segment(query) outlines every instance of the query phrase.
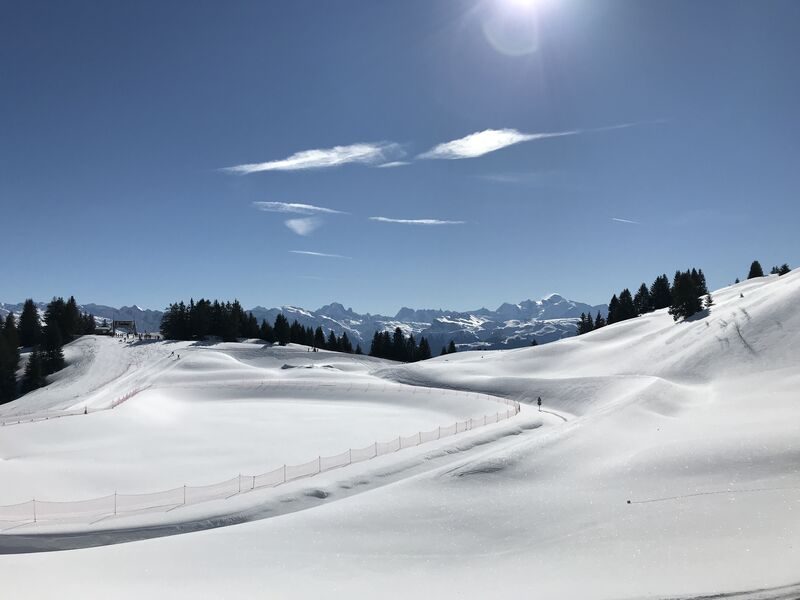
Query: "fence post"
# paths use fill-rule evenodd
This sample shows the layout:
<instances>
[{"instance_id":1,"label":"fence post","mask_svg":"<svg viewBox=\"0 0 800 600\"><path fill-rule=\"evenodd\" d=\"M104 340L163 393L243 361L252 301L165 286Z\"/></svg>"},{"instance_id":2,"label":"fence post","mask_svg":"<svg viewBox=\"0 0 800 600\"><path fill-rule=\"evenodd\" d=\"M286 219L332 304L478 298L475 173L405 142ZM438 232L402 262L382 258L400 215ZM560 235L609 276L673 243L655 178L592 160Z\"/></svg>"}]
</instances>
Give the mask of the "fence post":
<instances>
[{"instance_id":1,"label":"fence post","mask_svg":"<svg viewBox=\"0 0 800 600\"><path fill-rule=\"evenodd\" d=\"M398 436L398 450L402 449L402 441L401 436Z\"/></svg>"},{"instance_id":2,"label":"fence post","mask_svg":"<svg viewBox=\"0 0 800 600\"><path fill-rule=\"evenodd\" d=\"M377 441L375 441L374 446L374 457L377 457L378 453L377 452Z\"/></svg>"},{"instance_id":3,"label":"fence post","mask_svg":"<svg viewBox=\"0 0 800 600\"><path fill-rule=\"evenodd\" d=\"M252 476L251 481L251 490L255 489L254 488L255 476Z\"/></svg>"},{"instance_id":4,"label":"fence post","mask_svg":"<svg viewBox=\"0 0 800 600\"><path fill-rule=\"evenodd\" d=\"M36 503L35 498L32 500L33 504L33 512L34 522L37 522L36 505Z\"/></svg>"},{"instance_id":5,"label":"fence post","mask_svg":"<svg viewBox=\"0 0 800 600\"><path fill-rule=\"evenodd\" d=\"M238 478L238 493L241 493L241 477L242 479L241 473L239 473Z\"/></svg>"},{"instance_id":6,"label":"fence post","mask_svg":"<svg viewBox=\"0 0 800 600\"><path fill-rule=\"evenodd\" d=\"M286 481L286 464L284 464L283 467L283 483L287 482Z\"/></svg>"},{"instance_id":7,"label":"fence post","mask_svg":"<svg viewBox=\"0 0 800 600\"><path fill-rule=\"evenodd\" d=\"M441 432L441 428L439 425L437 428L437 440L440 439L441 435L440 437Z\"/></svg>"},{"instance_id":8,"label":"fence post","mask_svg":"<svg viewBox=\"0 0 800 600\"><path fill-rule=\"evenodd\" d=\"M418 432L418 444L416 445L420 445L422 443L421 438L421 432Z\"/></svg>"},{"instance_id":9,"label":"fence post","mask_svg":"<svg viewBox=\"0 0 800 600\"><path fill-rule=\"evenodd\" d=\"M322 472L321 471L321 456L318 455L318 473Z\"/></svg>"},{"instance_id":10,"label":"fence post","mask_svg":"<svg viewBox=\"0 0 800 600\"><path fill-rule=\"evenodd\" d=\"M352 464L352 449L349 448L348 451L348 464Z\"/></svg>"},{"instance_id":11,"label":"fence post","mask_svg":"<svg viewBox=\"0 0 800 600\"><path fill-rule=\"evenodd\" d=\"M187 504L186 503L186 486L184 483L183 488L183 505Z\"/></svg>"},{"instance_id":12,"label":"fence post","mask_svg":"<svg viewBox=\"0 0 800 600\"><path fill-rule=\"evenodd\" d=\"M117 492L115 489L114 496L114 514L116 517L117 511Z\"/></svg>"}]
</instances>

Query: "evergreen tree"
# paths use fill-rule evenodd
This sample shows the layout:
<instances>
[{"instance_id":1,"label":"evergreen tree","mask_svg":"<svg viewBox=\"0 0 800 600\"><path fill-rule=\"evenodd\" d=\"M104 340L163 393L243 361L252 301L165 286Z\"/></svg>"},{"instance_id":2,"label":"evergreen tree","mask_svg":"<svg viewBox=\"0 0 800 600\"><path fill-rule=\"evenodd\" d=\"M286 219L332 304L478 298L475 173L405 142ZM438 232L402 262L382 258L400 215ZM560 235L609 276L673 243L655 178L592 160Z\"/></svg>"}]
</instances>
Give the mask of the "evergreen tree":
<instances>
[{"instance_id":1,"label":"evergreen tree","mask_svg":"<svg viewBox=\"0 0 800 600\"><path fill-rule=\"evenodd\" d=\"M391 349L391 359L404 362L406 361L406 342L404 334L400 327L396 327L393 334Z\"/></svg>"},{"instance_id":2,"label":"evergreen tree","mask_svg":"<svg viewBox=\"0 0 800 600\"><path fill-rule=\"evenodd\" d=\"M355 353L357 355L362 355L363 353L362 349L359 343L358 345L357 343L354 354Z\"/></svg>"},{"instance_id":3,"label":"evergreen tree","mask_svg":"<svg viewBox=\"0 0 800 600\"><path fill-rule=\"evenodd\" d=\"M287 318L280 312L276 317L274 325L274 331L277 342L282 346L284 346L290 342L290 326Z\"/></svg>"},{"instance_id":4,"label":"evergreen tree","mask_svg":"<svg viewBox=\"0 0 800 600\"><path fill-rule=\"evenodd\" d=\"M737 284L741 283L740 282L739 278L738 277L736 278L734 283Z\"/></svg>"},{"instance_id":5,"label":"evergreen tree","mask_svg":"<svg viewBox=\"0 0 800 600\"><path fill-rule=\"evenodd\" d=\"M714 301L712 295L709 291L705 297L704 307L709 310L712 305L713 307Z\"/></svg>"},{"instance_id":6,"label":"evergreen tree","mask_svg":"<svg viewBox=\"0 0 800 600\"><path fill-rule=\"evenodd\" d=\"M292 323L290 327L290 343L303 344L305 341L305 330L296 319Z\"/></svg>"},{"instance_id":7,"label":"evergreen tree","mask_svg":"<svg viewBox=\"0 0 800 600\"><path fill-rule=\"evenodd\" d=\"M693 315L702 309L702 302L697 292L696 282L694 281L690 271L683 272L677 271L674 278L672 287L673 301L669 311L676 322L680 317L685 319Z\"/></svg>"},{"instance_id":8,"label":"evergreen tree","mask_svg":"<svg viewBox=\"0 0 800 600\"><path fill-rule=\"evenodd\" d=\"M779 267L774 265L770 271L770 274L773 275L779 274Z\"/></svg>"},{"instance_id":9,"label":"evergreen tree","mask_svg":"<svg viewBox=\"0 0 800 600\"><path fill-rule=\"evenodd\" d=\"M16 324L16 320L13 314L9 313L2 325L2 333L11 349L18 355L18 347L20 346L19 333Z\"/></svg>"},{"instance_id":10,"label":"evergreen tree","mask_svg":"<svg viewBox=\"0 0 800 600\"><path fill-rule=\"evenodd\" d=\"M35 347L30 354L26 365L22 382L22 393L24 394L44 386L46 384L42 353Z\"/></svg>"},{"instance_id":11,"label":"evergreen tree","mask_svg":"<svg viewBox=\"0 0 800 600\"><path fill-rule=\"evenodd\" d=\"M54 373L64 368L65 364L64 356L62 348L63 342L60 329L56 324L45 326L45 337L43 361L44 374L49 374Z\"/></svg>"},{"instance_id":12,"label":"evergreen tree","mask_svg":"<svg viewBox=\"0 0 800 600\"><path fill-rule=\"evenodd\" d=\"M444 355L448 354L446 346L442 346L441 353L440 351L440 356L444 356Z\"/></svg>"},{"instance_id":13,"label":"evergreen tree","mask_svg":"<svg viewBox=\"0 0 800 600\"><path fill-rule=\"evenodd\" d=\"M532 341L531 346L537 346L539 345L535 338Z\"/></svg>"},{"instance_id":14,"label":"evergreen tree","mask_svg":"<svg viewBox=\"0 0 800 600\"><path fill-rule=\"evenodd\" d=\"M619 304L616 321L622 321L636 317L638 313L634 304L632 295L629 289L625 288L619 295Z\"/></svg>"},{"instance_id":15,"label":"evergreen tree","mask_svg":"<svg viewBox=\"0 0 800 600\"><path fill-rule=\"evenodd\" d=\"M314 333L313 346L319 349L324 349L326 344L325 336L322 327L318 326Z\"/></svg>"},{"instance_id":16,"label":"evergreen tree","mask_svg":"<svg viewBox=\"0 0 800 600\"><path fill-rule=\"evenodd\" d=\"M591 331L594 329L594 324L592 320L591 315L587 315L582 312L580 318L578 325L577 331L577 335L582 335Z\"/></svg>"},{"instance_id":17,"label":"evergreen tree","mask_svg":"<svg viewBox=\"0 0 800 600\"><path fill-rule=\"evenodd\" d=\"M646 284L642 282L633 300L636 312L640 315L653 311L650 292Z\"/></svg>"},{"instance_id":18,"label":"evergreen tree","mask_svg":"<svg viewBox=\"0 0 800 600\"><path fill-rule=\"evenodd\" d=\"M382 357L385 353L382 343L382 337L380 332L376 330L373 337L370 348L369 355L375 357Z\"/></svg>"},{"instance_id":19,"label":"evergreen tree","mask_svg":"<svg viewBox=\"0 0 800 600\"><path fill-rule=\"evenodd\" d=\"M10 341L4 329L0 334L0 405L10 401L17 397L17 369L19 366L19 353L16 346Z\"/></svg>"},{"instance_id":20,"label":"evergreen tree","mask_svg":"<svg viewBox=\"0 0 800 600\"><path fill-rule=\"evenodd\" d=\"M792 271L788 263L784 263L778 270L778 274L781 276L787 274Z\"/></svg>"},{"instance_id":21,"label":"evergreen tree","mask_svg":"<svg viewBox=\"0 0 800 600\"><path fill-rule=\"evenodd\" d=\"M417 351L417 355L416 360L426 360L431 358L431 349L429 344L426 338L422 337L419 344Z\"/></svg>"},{"instance_id":22,"label":"evergreen tree","mask_svg":"<svg viewBox=\"0 0 800 600\"><path fill-rule=\"evenodd\" d=\"M331 351L339 351L340 349L338 340L334 331L330 329L329 335L327 339L326 348Z\"/></svg>"},{"instance_id":23,"label":"evergreen tree","mask_svg":"<svg viewBox=\"0 0 800 600\"><path fill-rule=\"evenodd\" d=\"M598 310L594 323L594 329L599 329L605 326L606 325L606 321L602 316L600 312Z\"/></svg>"},{"instance_id":24,"label":"evergreen tree","mask_svg":"<svg viewBox=\"0 0 800 600\"><path fill-rule=\"evenodd\" d=\"M274 334L274 330L272 326L264 319L261 324L260 328L259 337L265 341L269 343L274 343L276 340Z\"/></svg>"},{"instance_id":25,"label":"evergreen tree","mask_svg":"<svg viewBox=\"0 0 800 600\"><path fill-rule=\"evenodd\" d=\"M752 262L747 279L750 279L764 276L764 272L758 260Z\"/></svg>"},{"instance_id":26,"label":"evergreen tree","mask_svg":"<svg viewBox=\"0 0 800 600\"><path fill-rule=\"evenodd\" d=\"M23 308L20 318L19 328L19 342L22 347L31 347L40 343L42 338L42 328L41 323L37 309L32 299L26 299Z\"/></svg>"},{"instance_id":27,"label":"evergreen tree","mask_svg":"<svg viewBox=\"0 0 800 600\"><path fill-rule=\"evenodd\" d=\"M342 352L353 353L353 348L351 343L348 337L346 332L343 332L342 337L338 340L338 344Z\"/></svg>"},{"instance_id":28,"label":"evergreen tree","mask_svg":"<svg viewBox=\"0 0 800 600\"><path fill-rule=\"evenodd\" d=\"M618 321L619 319L619 300L616 294L614 294L609 302L606 322L610 325Z\"/></svg>"},{"instance_id":29,"label":"evergreen tree","mask_svg":"<svg viewBox=\"0 0 800 600\"><path fill-rule=\"evenodd\" d=\"M650 289L650 299L653 310L657 310L669 307L672 303L672 298L669 280L666 274L663 274L655 279Z\"/></svg>"},{"instance_id":30,"label":"evergreen tree","mask_svg":"<svg viewBox=\"0 0 800 600\"><path fill-rule=\"evenodd\" d=\"M453 340L452 339L449 343L448 348L448 354L456 353L457 349L455 344Z\"/></svg>"}]
</instances>

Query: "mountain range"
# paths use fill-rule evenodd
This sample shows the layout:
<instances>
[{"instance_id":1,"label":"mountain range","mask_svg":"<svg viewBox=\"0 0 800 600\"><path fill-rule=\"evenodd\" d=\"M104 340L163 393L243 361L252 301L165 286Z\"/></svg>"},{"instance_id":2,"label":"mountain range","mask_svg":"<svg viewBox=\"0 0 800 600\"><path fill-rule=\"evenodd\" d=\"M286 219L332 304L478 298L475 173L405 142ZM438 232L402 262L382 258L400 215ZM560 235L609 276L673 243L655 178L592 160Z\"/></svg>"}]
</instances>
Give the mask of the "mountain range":
<instances>
[{"instance_id":1,"label":"mountain range","mask_svg":"<svg viewBox=\"0 0 800 600\"><path fill-rule=\"evenodd\" d=\"M375 330L393 330L399 326L406 335L423 336L427 338L435 353L452 339L460 349L498 349L528 346L535 340L540 344L575 335L580 313L606 314L608 305L591 305L566 299L558 294L552 294L540 300L526 300L516 304L504 303L495 310L483 308L469 311L451 311L439 309L417 309L402 307L394 317L380 315L360 314L335 302L314 310L291 306L276 308L255 307L248 310L261 322L262 318L272 323L280 312L291 321L296 319L302 326L321 327L327 332L332 329L338 336L346 332L354 345L358 343L367 352ZM136 305L117 308L95 304L83 304L80 309L95 316L97 320L135 320L139 332L158 331L163 311L143 309ZM22 303L14 304L0 303L0 314L4 317L10 312L18 315L22 309ZM41 312L47 303L37 303Z\"/></svg>"}]
</instances>

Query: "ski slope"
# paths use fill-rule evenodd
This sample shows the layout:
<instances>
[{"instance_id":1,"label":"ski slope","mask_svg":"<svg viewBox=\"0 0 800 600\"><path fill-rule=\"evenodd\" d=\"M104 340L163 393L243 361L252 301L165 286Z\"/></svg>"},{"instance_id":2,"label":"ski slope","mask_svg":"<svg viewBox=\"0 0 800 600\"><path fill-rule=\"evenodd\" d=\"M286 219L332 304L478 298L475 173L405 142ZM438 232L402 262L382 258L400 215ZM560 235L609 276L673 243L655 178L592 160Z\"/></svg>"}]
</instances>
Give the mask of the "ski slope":
<instances>
[{"instance_id":1,"label":"ski slope","mask_svg":"<svg viewBox=\"0 0 800 600\"><path fill-rule=\"evenodd\" d=\"M62 493L93 490L114 479L114 464L121 462L119 480L138 477L122 457L161 474L138 474L141 485L162 476L169 480L192 469L199 477L249 461L248 449L266 447L275 456L347 440L363 429L377 436L400 423L411 428L485 409L484 393L531 402L541 395L547 414L528 406L515 420L278 487L253 505L233 504L227 514L231 526L200 530L208 514L192 513L151 534L134 529L55 538L24 531L0 536L0 569L6 589L23 598L168 596L179 598L254 597L417 597L666 598L728 593L740 598L796 598L800 579L800 402L800 271L783 276L759 278L715 292L711 312L680 324L661 311L557 343L510 351L461 353L411 365L323 353L307 355L299 347L266 351L252 345L181 349L182 358L147 379L148 388L115 410L16 427L12 438L4 428L0 471L3 499L27 496L38 484L8 466L19 460L36 466L41 477L76 468L76 477L62 476ZM151 453L140 460L122 451L103 460L105 432L131 450L140 438ZM154 433L160 418L186 439L175 443ZM26 555L26 549L77 548ZM219 505L211 525L225 524ZM354 401L354 389L364 385L364 396ZM266 431L255 445L245 440ZM283 415L272 429L270 414ZM33 433L56 425L67 429ZM772 589L743 595L738 590Z\"/></svg>"}]
</instances>

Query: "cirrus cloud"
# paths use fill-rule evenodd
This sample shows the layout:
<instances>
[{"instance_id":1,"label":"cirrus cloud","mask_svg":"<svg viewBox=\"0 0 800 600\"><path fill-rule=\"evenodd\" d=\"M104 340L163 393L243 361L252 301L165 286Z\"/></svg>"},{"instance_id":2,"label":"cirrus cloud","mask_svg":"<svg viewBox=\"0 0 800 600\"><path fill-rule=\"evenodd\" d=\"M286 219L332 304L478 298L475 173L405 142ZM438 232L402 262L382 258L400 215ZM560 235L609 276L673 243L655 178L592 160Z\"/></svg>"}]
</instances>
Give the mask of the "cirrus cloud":
<instances>
[{"instance_id":1,"label":"cirrus cloud","mask_svg":"<svg viewBox=\"0 0 800 600\"><path fill-rule=\"evenodd\" d=\"M312 251L290 250L289 253L311 256L319 257L334 258L345 259L349 259L352 257L335 254L324 253Z\"/></svg>"},{"instance_id":2,"label":"cirrus cloud","mask_svg":"<svg viewBox=\"0 0 800 600\"><path fill-rule=\"evenodd\" d=\"M388 142L379 142L375 143L361 143L327 148L306 150L294 153L287 158L258 163L243 164L224 168L224 171L237 174L248 174L267 171L290 171L311 169L330 168L352 163L371 165L383 163L404 154L399 144Z\"/></svg>"},{"instance_id":3,"label":"cirrus cloud","mask_svg":"<svg viewBox=\"0 0 800 600\"><path fill-rule=\"evenodd\" d=\"M634 122L589 129L576 129L557 132L531 133L525 133L515 129L490 129L470 134L462 138L439 144L431 149L417 156L418 159L461 159L478 157L512 145L535 140L579 135L627 128L650 123L660 123L664 120L646 122Z\"/></svg>"},{"instance_id":4,"label":"cirrus cloud","mask_svg":"<svg viewBox=\"0 0 800 600\"><path fill-rule=\"evenodd\" d=\"M266 212L291 213L309 215L321 213L330 214L344 214L342 211L308 204L264 201L253 202L253 206L259 210Z\"/></svg>"},{"instance_id":5,"label":"cirrus cloud","mask_svg":"<svg viewBox=\"0 0 800 600\"><path fill-rule=\"evenodd\" d=\"M379 216L368 217L370 220L387 223L405 224L414 225L424 225L428 226L437 225L457 225L464 224L466 221L456 220L421 219L398 219Z\"/></svg>"}]
</instances>

